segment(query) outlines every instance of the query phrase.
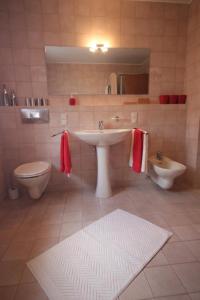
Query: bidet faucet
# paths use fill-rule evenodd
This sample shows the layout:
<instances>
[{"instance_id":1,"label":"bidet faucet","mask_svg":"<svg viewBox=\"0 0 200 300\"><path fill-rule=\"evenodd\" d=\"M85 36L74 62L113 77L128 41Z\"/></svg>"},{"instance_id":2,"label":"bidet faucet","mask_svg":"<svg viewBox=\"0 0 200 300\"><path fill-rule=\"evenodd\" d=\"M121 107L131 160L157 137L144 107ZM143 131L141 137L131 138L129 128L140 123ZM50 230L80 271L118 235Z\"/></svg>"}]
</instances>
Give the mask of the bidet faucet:
<instances>
[{"instance_id":1,"label":"bidet faucet","mask_svg":"<svg viewBox=\"0 0 200 300\"><path fill-rule=\"evenodd\" d=\"M158 151L156 154L156 159L161 161L163 157L163 156L162 152Z\"/></svg>"},{"instance_id":2,"label":"bidet faucet","mask_svg":"<svg viewBox=\"0 0 200 300\"><path fill-rule=\"evenodd\" d=\"M100 120L99 123L99 130L103 130L104 128L104 124L103 120Z\"/></svg>"}]
</instances>

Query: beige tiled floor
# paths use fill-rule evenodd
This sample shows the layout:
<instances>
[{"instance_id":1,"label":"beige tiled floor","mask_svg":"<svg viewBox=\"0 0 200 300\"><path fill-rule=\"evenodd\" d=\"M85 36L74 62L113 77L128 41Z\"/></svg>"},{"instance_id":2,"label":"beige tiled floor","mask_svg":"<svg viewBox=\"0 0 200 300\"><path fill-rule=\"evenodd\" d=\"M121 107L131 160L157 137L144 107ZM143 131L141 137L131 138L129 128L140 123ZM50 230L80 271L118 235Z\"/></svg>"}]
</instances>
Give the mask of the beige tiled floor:
<instances>
[{"instance_id":1,"label":"beige tiled floor","mask_svg":"<svg viewBox=\"0 0 200 300\"><path fill-rule=\"evenodd\" d=\"M152 260L120 297L121 300L140 300L144 299L169 300L200 300L200 191L186 189L174 191L162 191L147 180L144 185L120 189L115 192L114 196L108 199L95 199L94 191L70 192L66 193L58 192L47 193L38 201L31 200L25 196L16 201L5 200L0 205L0 300L47 300L46 296L26 266L26 261L42 252L95 220L117 208L121 208L146 219L158 225L173 231L174 235Z\"/></svg>"}]
</instances>

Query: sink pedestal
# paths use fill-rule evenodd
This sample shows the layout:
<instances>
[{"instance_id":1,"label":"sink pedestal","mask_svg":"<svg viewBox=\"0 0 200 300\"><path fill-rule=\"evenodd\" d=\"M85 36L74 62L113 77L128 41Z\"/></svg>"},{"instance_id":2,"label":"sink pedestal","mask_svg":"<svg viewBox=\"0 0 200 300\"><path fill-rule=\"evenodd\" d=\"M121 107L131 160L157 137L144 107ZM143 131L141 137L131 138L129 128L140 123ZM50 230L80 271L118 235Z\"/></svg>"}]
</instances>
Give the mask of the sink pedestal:
<instances>
[{"instance_id":1,"label":"sink pedestal","mask_svg":"<svg viewBox=\"0 0 200 300\"><path fill-rule=\"evenodd\" d=\"M109 146L98 146L96 147L97 153L97 182L96 193L96 197L101 198L107 198L111 196L112 194L111 186L110 182L109 173Z\"/></svg>"},{"instance_id":2,"label":"sink pedestal","mask_svg":"<svg viewBox=\"0 0 200 300\"><path fill-rule=\"evenodd\" d=\"M75 131L74 134L81 140L85 142L90 145L96 146L97 154L97 166L98 164L97 178L96 197L101 198L109 198L112 194L111 186L110 182L109 173L109 146L122 142L131 131L131 129L104 129L102 130L89 130Z\"/></svg>"}]
</instances>

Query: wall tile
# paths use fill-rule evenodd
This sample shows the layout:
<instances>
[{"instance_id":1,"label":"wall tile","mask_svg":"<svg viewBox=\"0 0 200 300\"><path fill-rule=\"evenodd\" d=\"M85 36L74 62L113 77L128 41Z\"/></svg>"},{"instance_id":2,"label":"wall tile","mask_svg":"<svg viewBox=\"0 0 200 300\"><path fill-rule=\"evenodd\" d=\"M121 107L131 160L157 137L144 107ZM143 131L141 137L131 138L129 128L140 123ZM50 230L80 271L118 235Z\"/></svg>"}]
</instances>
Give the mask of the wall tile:
<instances>
[{"instance_id":1,"label":"wall tile","mask_svg":"<svg viewBox=\"0 0 200 300\"><path fill-rule=\"evenodd\" d=\"M80 123L79 114L78 112L71 112L69 113L68 114L68 128L71 129L78 129L80 127Z\"/></svg>"},{"instance_id":2,"label":"wall tile","mask_svg":"<svg viewBox=\"0 0 200 300\"><path fill-rule=\"evenodd\" d=\"M1 65L0 80L1 81L14 81L14 69L12 65Z\"/></svg>"},{"instance_id":3,"label":"wall tile","mask_svg":"<svg viewBox=\"0 0 200 300\"><path fill-rule=\"evenodd\" d=\"M23 0L19 0L17 1L13 0L9 0L8 3L8 8L10 12L14 12L16 13L20 12L24 12L24 5Z\"/></svg>"},{"instance_id":4,"label":"wall tile","mask_svg":"<svg viewBox=\"0 0 200 300\"><path fill-rule=\"evenodd\" d=\"M105 8L106 12L106 16L109 17L120 17L120 0L111 0L107 2L106 1L106 6Z\"/></svg>"},{"instance_id":5,"label":"wall tile","mask_svg":"<svg viewBox=\"0 0 200 300\"><path fill-rule=\"evenodd\" d=\"M96 17L101 17L105 16L105 12L106 2L105 0L97 1L99 0L93 0L95 1L91 1L91 8L89 9L91 9L90 13L91 11L91 16Z\"/></svg>"},{"instance_id":6,"label":"wall tile","mask_svg":"<svg viewBox=\"0 0 200 300\"><path fill-rule=\"evenodd\" d=\"M73 16L75 13L75 1L73 0L68 0L66 3L66 0L58 0L59 2L59 13L61 14L65 14L67 16Z\"/></svg>"},{"instance_id":7,"label":"wall tile","mask_svg":"<svg viewBox=\"0 0 200 300\"><path fill-rule=\"evenodd\" d=\"M44 45L44 41L43 32L33 31L28 31L27 36L28 34L28 44L29 48L42 48Z\"/></svg>"},{"instance_id":8,"label":"wall tile","mask_svg":"<svg viewBox=\"0 0 200 300\"><path fill-rule=\"evenodd\" d=\"M11 129L16 128L16 121L15 114L14 112L12 113L7 113L1 114L0 127L4 129Z\"/></svg>"},{"instance_id":9,"label":"wall tile","mask_svg":"<svg viewBox=\"0 0 200 300\"><path fill-rule=\"evenodd\" d=\"M3 30L8 30L9 28L9 22L8 13L4 12L0 12L0 29Z\"/></svg>"},{"instance_id":10,"label":"wall tile","mask_svg":"<svg viewBox=\"0 0 200 300\"><path fill-rule=\"evenodd\" d=\"M16 92L19 98L20 97L31 97L33 95L32 90L32 86L30 82L18 82L16 85Z\"/></svg>"},{"instance_id":11,"label":"wall tile","mask_svg":"<svg viewBox=\"0 0 200 300\"><path fill-rule=\"evenodd\" d=\"M149 18L150 14L150 10L151 8L150 3L142 3L138 2L137 4L136 2L135 12L135 16L138 18Z\"/></svg>"},{"instance_id":12,"label":"wall tile","mask_svg":"<svg viewBox=\"0 0 200 300\"><path fill-rule=\"evenodd\" d=\"M42 12L45 13L58 13L58 2L60 1L56 0L42 0Z\"/></svg>"},{"instance_id":13,"label":"wall tile","mask_svg":"<svg viewBox=\"0 0 200 300\"><path fill-rule=\"evenodd\" d=\"M42 31L42 15L38 13L39 14L33 13L28 13L30 14L26 14L26 23L29 31L33 31L40 32Z\"/></svg>"},{"instance_id":14,"label":"wall tile","mask_svg":"<svg viewBox=\"0 0 200 300\"><path fill-rule=\"evenodd\" d=\"M0 64L3 64L8 65L13 64L13 62L11 48L0 48Z\"/></svg>"},{"instance_id":15,"label":"wall tile","mask_svg":"<svg viewBox=\"0 0 200 300\"><path fill-rule=\"evenodd\" d=\"M67 18L65 14L60 14L59 17L60 15L59 19L61 28L61 32L66 33L72 33L74 32L75 24L75 17L73 16L68 16Z\"/></svg>"},{"instance_id":16,"label":"wall tile","mask_svg":"<svg viewBox=\"0 0 200 300\"><path fill-rule=\"evenodd\" d=\"M135 16L136 10L136 6L135 2L129 1L122 1L121 4L121 15L122 19L127 18L134 18Z\"/></svg>"},{"instance_id":17,"label":"wall tile","mask_svg":"<svg viewBox=\"0 0 200 300\"><path fill-rule=\"evenodd\" d=\"M74 34L72 33L65 33L61 32L61 45L64 46L74 46L76 43L76 38Z\"/></svg>"},{"instance_id":18,"label":"wall tile","mask_svg":"<svg viewBox=\"0 0 200 300\"><path fill-rule=\"evenodd\" d=\"M31 67L20 65L16 66L15 67L15 77L17 82L22 81L22 82L25 81L31 81L30 68Z\"/></svg>"},{"instance_id":19,"label":"wall tile","mask_svg":"<svg viewBox=\"0 0 200 300\"><path fill-rule=\"evenodd\" d=\"M19 49L27 48L28 44L27 37L27 31L21 31L17 30L19 31L12 31L11 34L11 44L13 48L21 48Z\"/></svg>"},{"instance_id":20,"label":"wall tile","mask_svg":"<svg viewBox=\"0 0 200 300\"><path fill-rule=\"evenodd\" d=\"M47 45L60 45L61 43L61 38L60 34L53 32L44 32L44 44Z\"/></svg>"},{"instance_id":21,"label":"wall tile","mask_svg":"<svg viewBox=\"0 0 200 300\"><path fill-rule=\"evenodd\" d=\"M32 86L33 94L34 97L47 97L48 93L47 92L47 86L46 82L32 82Z\"/></svg>"},{"instance_id":22,"label":"wall tile","mask_svg":"<svg viewBox=\"0 0 200 300\"><path fill-rule=\"evenodd\" d=\"M8 10L8 1L4 0L2 0L0 3L0 11L5 12L9 11Z\"/></svg>"},{"instance_id":23,"label":"wall tile","mask_svg":"<svg viewBox=\"0 0 200 300\"><path fill-rule=\"evenodd\" d=\"M25 14L23 13L10 13L9 15L9 19L10 29L13 30L24 30L24 28L26 28Z\"/></svg>"},{"instance_id":24,"label":"wall tile","mask_svg":"<svg viewBox=\"0 0 200 300\"><path fill-rule=\"evenodd\" d=\"M33 145L23 145L23 147L20 147L19 150L20 164L23 163L29 162L36 161L35 148Z\"/></svg>"},{"instance_id":25,"label":"wall tile","mask_svg":"<svg viewBox=\"0 0 200 300\"><path fill-rule=\"evenodd\" d=\"M43 17L43 27L45 32L53 32L51 33L59 32L59 15L57 14L44 14Z\"/></svg>"},{"instance_id":26,"label":"wall tile","mask_svg":"<svg viewBox=\"0 0 200 300\"><path fill-rule=\"evenodd\" d=\"M89 29L90 25L91 27L91 32L94 34L104 34L104 31L105 33L107 29L106 18L104 17L92 17L91 22L91 26L89 22L87 22L87 25L85 21L83 23L83 20L80 22L80 27L82 22L86 27L85 32L86 33L88 32L87 28ZM81 29L77 28L78 32L80 32L79 30ZM79 25L79 24L77 25L78 27ZM84 33L84 31L81 32Z\"/></svg>"},{"instance_id":27,"label":"wall tile","mask_svg":"<svg viewBox=\"0 0 200 300\"><path fill-rule=\"evenodd\" d=\"M121 31L122 35L131 36L130 39L132 39L132 36L136 34L137 32L136 25L136 21L134 19L130 18L124 18L126 19L122 19L121 24Z\"/></svg>"},{"instance_id":28,"label":"wall tile","mask_svg":"<svg viewBox=\"0 0 200 300\"><path fill-rule=\"evenodd\" d=\"M76 1L75 2L75 12L77 16L81 16L88 17L90 16L91 6L90 7L91 1L89 0L78 0Z\"/></svg>"},{"instance_id":29,"label":"wall tile","mask_svg":"<svg viewBox=\"0 0 200 300\"><path fill-rule=\"evenodd\" d=\"M24 0L25 9L27 12L34 13L40 13L41 11L41 5L40 0Z\"/></svg>"},{"instance_id":30,"label":"wall tile","mask_svg":"<svg viewBox=\"0 0 200 300\"><path fill-rule=\"evenodd\" d=\"M1 47L5 48L9 48L11 45L11 41L10 32L6 30L0 30L1 42Z\"/></svg>"},{"instance_id":31,"label":"wall tile","mask_svg":"<svg viewBox=\"0 0 200 300\"><path fill-rule=\"evenodd\" d=\"M31 48L29 54L30 52L30 65L35 66L40 66L45 65L45 59L44 50L42 49L35 49Z\"/></svg>"},{"instance_id":32,"label":"wall tile","mask_svg":"<svg viewBox=\"0 0 200 300\"><path fill-rule=\"evenodd\" d=\"M198 18L198 13L200 9L200 5L198 1L193 1L190 7L189 12L189 18L187 36L186 64L185 92L185 93L191 95L188 98L187 124L186 131L186 160L189 167L188 170L188 180L194 185L199 186L199 182L195 180L199 171L199 158L198 154L199 148L199 111L198 100L200 95L198 76L196 71L200 65L200 61L198 57L197 52L199 52L199 47L200 37L198 28L200 23L200 18ZM187 146L190 145L190 147Z\"/></svg>"},{"instance_id":33,"label":"wall tile","mask_svg":"<svg viewBox=\"0 0 200 300\"><path fill-rule=\"evenodd\" d=\"M16 65L21 65L19 66L26 65L26 66L30 65L30 53L28 49L12 49L13 53L14 63Z\"/></svg>"},{"instance_id":34,"label":"wall tile","mask_svg":"<svg viewBox=\"0 0 200 300\"><path fill-rule=\"evenodd\" d=\"M91 23L90 19L86 17L78 16L75 21L75 24L76 32L79 33L87 34L90 33L91 27Z\"/></svg>"},{"instance_id":35,"label":"wall tile","mask_svg":"<svg viewBox=\"0 0 200 300\"><path fill-rule=\"evenodd\" d=\"M42 66L31 66L31 77L33 82L46 82L46 68Z\"/></svg>"}]
</instances>

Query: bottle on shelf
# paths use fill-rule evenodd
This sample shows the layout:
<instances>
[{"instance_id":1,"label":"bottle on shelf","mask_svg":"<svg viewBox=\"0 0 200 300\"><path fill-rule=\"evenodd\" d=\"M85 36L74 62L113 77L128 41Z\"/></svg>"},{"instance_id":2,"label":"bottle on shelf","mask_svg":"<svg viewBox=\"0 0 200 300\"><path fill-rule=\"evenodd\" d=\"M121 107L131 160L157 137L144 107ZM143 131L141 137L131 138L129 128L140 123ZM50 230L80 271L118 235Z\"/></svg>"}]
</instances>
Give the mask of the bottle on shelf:
<instances>
[{"instance_id":1,"label":"bottle on shelf","mask_svg":"<svg viewBox=\"0 0 200 300\"><path fill-rule=\"evenodd\" d=\"M14 90L11 90L10 104L12 106L16 106L17 105L16 100L16 96Z\"/></svg>"},{"instance_id":2,"label":"bottle on shelf","mask_svg":"<svg viewBox=\"0 0 200 300\"><path fill-rule=\"evenodd\" d=\"M7 91L6 86L7 85L3 85L3 105L5 106L9 106L10 104L10 98Z\"/></svg>"},{"instance_id":3,"label":"bottle on shelf","mask_svg":"<svg viewBox=\"0 0 200 300\"><path fill-rule=\"evenodd\" d=\"M4 90L0 89L0 106L3 106L3 91Z\"/></svg>"},{"instance_id":4,"label":"bottle on shelf","mask_svg":"<svg viewBox=\"0 0 200 300\"><path fill-rule=\"evenodd\" d=\"M44 106L48 106L49 105L49 101L46 97L44 100L43 98L43 102Z\"/></svg>"},{"instance_id":5,"label":"bottle on shelf","mask_svg":"<svg viewBox=\"0 0 200 300\"><path fill-rule=\"evenodd\" d=\"M33 106L32 103L32 98L30 98L26 97L25 102L26 106L31 107L29 106Z\"/></svg>"}]
</instances>

